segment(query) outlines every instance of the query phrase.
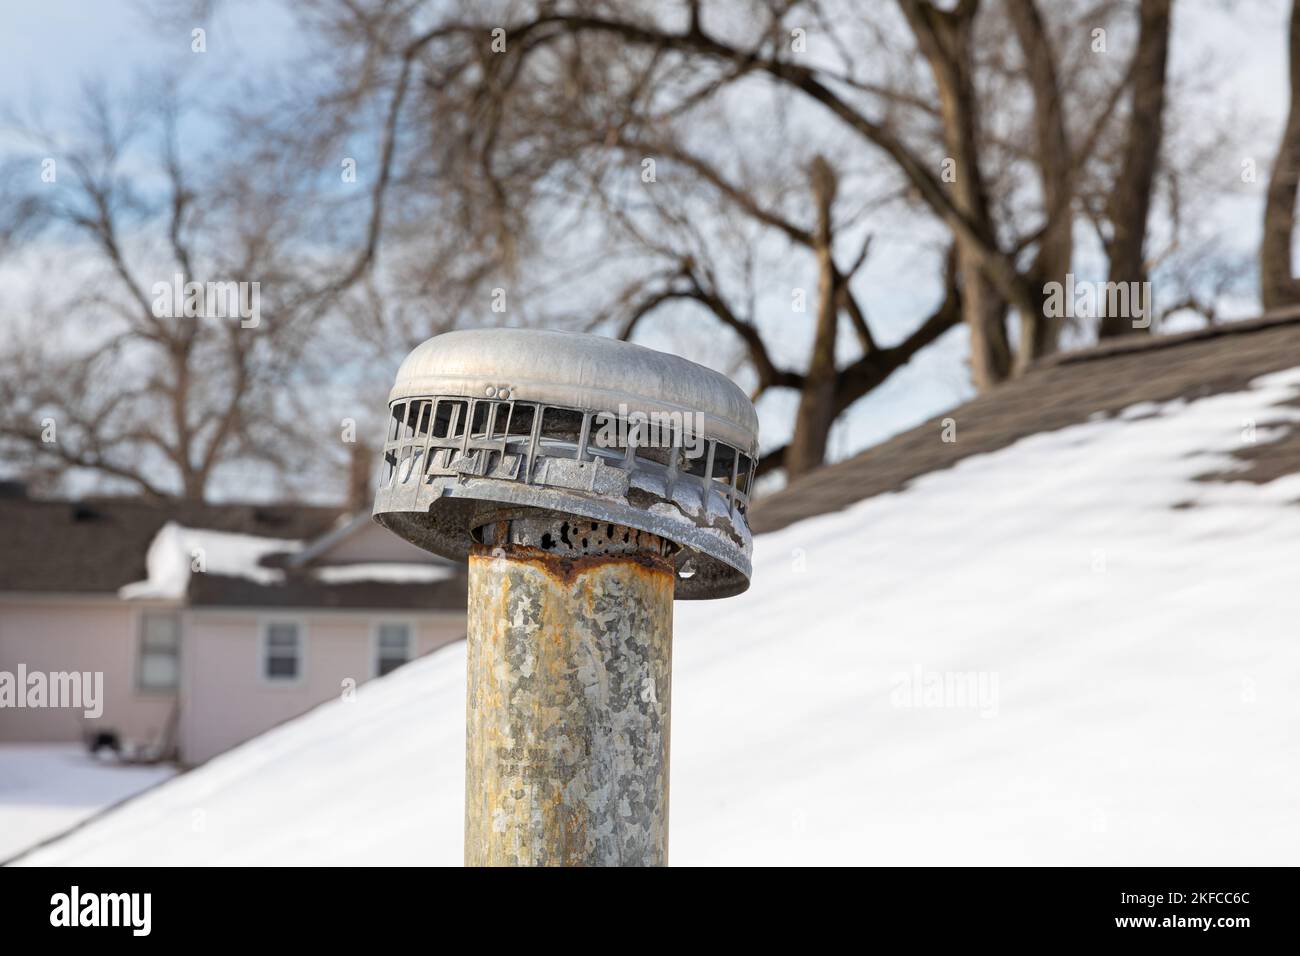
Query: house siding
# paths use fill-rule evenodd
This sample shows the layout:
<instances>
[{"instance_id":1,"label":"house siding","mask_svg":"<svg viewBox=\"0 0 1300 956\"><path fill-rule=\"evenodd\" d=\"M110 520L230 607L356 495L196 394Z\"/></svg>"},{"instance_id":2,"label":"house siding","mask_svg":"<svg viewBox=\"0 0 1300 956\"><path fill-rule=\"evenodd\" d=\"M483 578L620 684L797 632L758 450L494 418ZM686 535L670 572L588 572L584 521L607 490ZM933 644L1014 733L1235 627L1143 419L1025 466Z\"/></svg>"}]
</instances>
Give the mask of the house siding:
<instances>
[{"instance_id":1,"label":"house siding","mask_svg":"<svg viewBox=\"0 0 1300 956\"><path fill-rule=\"evenodd\" d=\"M187 764L198 764L264 731L342 693L345 680L353 679L358 686L374 676L374 631L381 621L400 621L412 624L416 657L465 636L464 613L425 613L323 612L318 609L286 610L259 609L235 610L198 609L188 612L182 666L183 707L180 734L180 759ZM296 621L304 642L300 679L282 684L269 682L263 677L262 632L267 621Z\"/></svg>"},{"instance_id":2,"label":"house siding","mask_svg":"<svg viewBox=\"0 0 1300 956\"><path fill-rule=\"evenodd\" d=\"M148 743L162 739L176 704L176 693L142 693L136 690L136 667L140 613L154 608L122 604L114 598L90 598L73 595L54 595L38 597L0 597L0 670L16 674L21 664L30 672L103 672L103 714L97 719L86 719L81 709L29 708L0 708L0 742L70 742L82 740L86 732L113 730L125 741ZM182 633L182 660L185 639Z\"/></svg>"}]
</instances>

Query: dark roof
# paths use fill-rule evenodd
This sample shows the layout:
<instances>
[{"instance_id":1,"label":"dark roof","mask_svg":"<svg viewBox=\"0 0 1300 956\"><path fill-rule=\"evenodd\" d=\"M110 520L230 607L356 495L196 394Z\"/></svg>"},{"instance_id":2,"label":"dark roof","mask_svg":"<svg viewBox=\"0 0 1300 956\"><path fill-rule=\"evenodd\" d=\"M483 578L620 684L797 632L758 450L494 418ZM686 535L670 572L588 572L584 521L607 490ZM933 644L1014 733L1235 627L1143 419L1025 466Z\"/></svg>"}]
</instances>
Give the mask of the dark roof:
<instances>
[{"instance_id":1,"label":"dark roof","mask_svg":"<svg viewBox=\"0 0 1300 956\"><path fill-rule=\"evenodd\" d=\"M69 592L110 592L146 577L145 556L151 541L166 522L173 521L183 526L285 539L309 539L329 529L342 513L340 508L298 505L208 504L128 498L90 498L77 501L32 499L12 493L0 499L0 591Z\"/></svg>"},{"instance_id":2,"label":"dark roof","mask_svg":"<svg viewBox=\"0 0 1300 956\"><path fill-rule=\"evenodd\" d=\"M308 608L359 608L393 610L465 610L467 602L467 579L463 573L438 582L399 582L361 581L345 583L326 583L312 578L309 574L290 571L284 584L264 585L249 579L210 574L196 574L191 577L188 595L191 606L252 606Z\"/></svg>"},{"instance_id":3,"label":"dark roof","mask_svg":"<svg viewBox=\"0 0 1300 956\"><path fill-rule=\"evenodd\" d=\"M344 508L287 504L207 504L127 498L93 498L76 501L30 499L15 485L0 495L0 592L113 593L125 585L146 579L146 553L156 534L169 520L186 527L293 540L312 540L336 528ZM263 584L247 579L207 573L191 575L187 597L191 606L241 606L412 609L464 609L467 585L462 573L440 582L371 582L325 583L312 576L312 569L286 568L284 583ZM283 556L272 556L262 563L284 568Z\"/></svg>"},{"instance_id":4,"label":"dark roof","mask_svg":"<svg viewBox=\"0 0 1300 956\"><path fill-rule=\"evenodd\" d=\"M756 502L751 512L751 525L756 532L774 531L806 518L846 508L859 500L899 489L918 476L947 467L968 456L995 451L1029 435L1081 423L1097 415L1111 415L1139 402L1161 402L1241 390L1252 378L1300 365L1300 316L1278 315L1168 336L1129 336L1089 349L1052 355L1022 376L843 462L827 466ZM1279 441L1248 446L1238 454L1249 470L1232 474L1235 480L1265 481L1300 470L1300 430L1293 430ZM956 442L941 441L942 421L949 418L956 422Z\"/></svg>"}]
</instances>

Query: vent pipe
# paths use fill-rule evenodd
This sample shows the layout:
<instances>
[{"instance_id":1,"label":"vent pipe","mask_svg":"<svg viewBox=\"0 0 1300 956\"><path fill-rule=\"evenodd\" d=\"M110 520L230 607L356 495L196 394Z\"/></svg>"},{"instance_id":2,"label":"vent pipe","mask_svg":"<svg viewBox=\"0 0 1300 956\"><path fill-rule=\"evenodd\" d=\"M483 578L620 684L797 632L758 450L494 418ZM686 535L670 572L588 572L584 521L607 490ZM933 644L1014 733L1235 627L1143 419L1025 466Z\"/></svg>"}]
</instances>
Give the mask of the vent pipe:
<instances>
[{"instance_id":1,"label":"vent pipe","mask_svg":"<svg viewBox=\"0 0 1300 956\"><path fill-rule=\"evenodd\" d=\"M665 865L667 859L672 600L720 598L743 592L749 584L751 540L746 518L757 450L757 418L748 397L727 378L679 357L597 336L533 330L498 329L450 332L421 344L403 361L390 397L390 415L373 515L379 523L427 551L469 562L465 858L466 865Z\"/></svg>"}]
</instances>

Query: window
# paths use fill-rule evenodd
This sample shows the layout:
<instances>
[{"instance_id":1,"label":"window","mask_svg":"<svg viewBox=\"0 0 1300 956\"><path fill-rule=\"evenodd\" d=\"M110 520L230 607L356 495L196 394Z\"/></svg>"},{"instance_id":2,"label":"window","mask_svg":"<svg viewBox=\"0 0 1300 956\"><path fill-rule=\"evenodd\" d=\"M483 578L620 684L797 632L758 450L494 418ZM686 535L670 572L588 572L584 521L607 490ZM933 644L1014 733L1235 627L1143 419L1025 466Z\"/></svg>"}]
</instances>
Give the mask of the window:
<instances>
[{"instance_id":1,"label":"window","mask_svg":"<svg viewBox=\"0 0 1300 956\"><path fill-rule=\"evenodd\" d=\"M379 625L376 642L376 676L384 676L407 662L411 659L411 635L410 628L407 624L386 623Z\"/></svg>"},{"instance_id":2,"label":"window","mask_svg":"<svg viewBox=\"0 0 1300 956\"><path fill-rule=\"evenodd\" d=\"M299 679L302 673L302 638L298 624L294 622L271 622L265 628L263 647L263 674L266 680L277 682L293 682Z\"/></svg>"},{"instance_id":3,"label":"window","mask_svg":"<svg viewBox=\"0 0 1300 956\"><path fill-rule=\"evenodd\" d=\"M144 613L141 618L140 642L137 666L137 688L143 691L174 691L179 683L180 615L172 612Z\"/></svg>"}]
</instances>

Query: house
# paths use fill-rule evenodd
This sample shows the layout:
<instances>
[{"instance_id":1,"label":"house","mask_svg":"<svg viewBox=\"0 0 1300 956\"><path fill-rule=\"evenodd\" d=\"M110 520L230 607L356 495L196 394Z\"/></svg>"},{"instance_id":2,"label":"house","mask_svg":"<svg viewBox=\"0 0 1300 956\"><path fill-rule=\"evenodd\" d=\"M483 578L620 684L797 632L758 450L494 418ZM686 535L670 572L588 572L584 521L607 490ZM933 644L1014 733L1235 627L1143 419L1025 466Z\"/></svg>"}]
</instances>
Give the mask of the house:
<instances>
[{"instance_id":1,"label":"house","mask_svg":"<svg viewBox=\"0 0 1300 956\"><path fill-rule=\"evenodd\" d=\"M1130 340L1055 358L1027 375L756 503L753 586L735 599L674 605L671 858L675 864L877 864L1280 865L1300 855L1300 763L1297 759L1300 589L1293 587L1300 543L1300 321L1267 319L1177 336ZM335 701L135 798L21 859L32 865L161 865L458 864L463 856L465 645L458 641L371 685L353 705ZM195 806L208 810L204 833L193 833Z\"/></svg>"},{"instance_id":2,"label":"house","mask_svg":"<svg viewBox=\"0 0 1300 956\"><path fill-rule=\"evenodd\" d=\"M86 677L85 692L102 685L101 715L90 719L82 706L21 706L22 700L0 707L0 742L97 741L137 758L173 757L194 765L465 634L465 578L456 566L419 550L374 524L367 513L298 505L197 504L108 497L73 501L33 499L16 483L5 483L0 498L0 675L52 675L76 672Z\"/></svg>"}]
</instances>

